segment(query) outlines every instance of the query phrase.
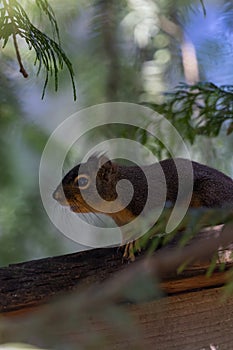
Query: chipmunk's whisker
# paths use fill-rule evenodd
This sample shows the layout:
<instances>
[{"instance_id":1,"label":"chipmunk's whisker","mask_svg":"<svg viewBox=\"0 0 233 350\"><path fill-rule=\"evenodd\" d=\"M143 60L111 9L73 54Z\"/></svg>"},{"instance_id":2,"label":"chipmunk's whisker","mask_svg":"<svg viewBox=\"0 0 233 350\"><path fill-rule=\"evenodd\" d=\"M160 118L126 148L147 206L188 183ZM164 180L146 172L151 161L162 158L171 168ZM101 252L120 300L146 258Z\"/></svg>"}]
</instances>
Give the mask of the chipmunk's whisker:
<instances>
[{"instance_id":1,"label":"chipmunk's whisker","mask_svg":"<svg viewBox=\"0 0 233 350\"><path fill-rule=\"evenodd\" d=\"M78 214L83 214L81 215L87 214L87 218L89 215L90 217L94 216L105 228L106 224L104 220L99 216L99 213L94 212L90 212L90 208L85 205L81 200L77 199L76 200L74 204L74 207L77 207L77 209L82 208L82 212L78 211L80 210L76 210L74 211ZM83 211L84 207L86 211L84 213ZM85 216L84 220L86 220L87 221Z\"/></svg>"},{"instance_id":2,"label":"chipmunk's whisker","mask_svg":"<svg viewBox=\"0 0 233 350\"><path fill-rule=\"evenodd\" d=\"M97 220L98 222L102 224L101 228L102 227L106 227L106 223L105 222L99 215L100 214L93 213L89 213L86 215L91 217L94 216Z\"/></svg>"}]
</instances>

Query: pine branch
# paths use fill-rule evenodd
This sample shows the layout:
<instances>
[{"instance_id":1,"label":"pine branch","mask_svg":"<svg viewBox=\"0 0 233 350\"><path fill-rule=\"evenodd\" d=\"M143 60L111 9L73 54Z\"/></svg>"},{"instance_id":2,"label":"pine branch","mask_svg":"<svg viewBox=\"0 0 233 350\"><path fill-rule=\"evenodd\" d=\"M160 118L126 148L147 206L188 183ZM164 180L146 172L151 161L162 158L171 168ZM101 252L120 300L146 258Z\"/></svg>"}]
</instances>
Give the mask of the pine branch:
<instances>
[{"instance_id":1,"label":"pine branch","mask_svg":"<svg viewBox=\"0 0 233 350\"><path fill-rule=\"evenodd\" d=\"M151 103L147 105L159 113L165 115L167 119L171 121L174 126L181 132L182 136L192 144L193 144L197 135L204 135L210 137L217 137L224 122L228 122L229 126L226 133L229 134L233 131L232 125L233 121L233 85L217 86L209 82L205 83L198 83L193 85L189 85L185 83L181 83L176 87L174 91L170 92L164 94L165 98L165 102L160 105Z\"/></svg>"},{"instance_id":2,"label":"pine branch","mask_svg":"<svg viewBox=\"0 0 233 350\"><path fill-rule=\"evenodd\" d=\"M40 8L48 17L53 30L53 35L54 39L58 38L59 46L60 44L60 39L59 30L54 12L52 8L49 4L47 0L36 0L36 3L39 9Z\"/></svg>"},{"instance_id":3,"label":"pine branch","mask_svg":"<svg viewBox=\"0 0 233 350\"><path fill-rule=\"evenodd\" d=\"M37 5L48 17L53 30L53 39L48 36L32 24L27 14L21 4L15 0L0 0L0 4L2 7L0 10L0 40L3 39L3 47L5 47L10 37L12 36L16 53L17 60L19 64L21 73L26 77L27 73L22 62L16 35L18 35L25 40L28 46L29 50L34 49L36 56L35 64L38 64L38 70L37 75L41 72L41 68L44 67L46 72L44 85L42 95L43 99L49 80L49 76L54 77L55 91L58 91L58 74L65 64L70 74L73 90L74 100L76 100L76 90L74 78L74 73L72 65L65 53L61 47L58 27L54 13L47 0L36 0Z\"/></svg>"}]
</instances>

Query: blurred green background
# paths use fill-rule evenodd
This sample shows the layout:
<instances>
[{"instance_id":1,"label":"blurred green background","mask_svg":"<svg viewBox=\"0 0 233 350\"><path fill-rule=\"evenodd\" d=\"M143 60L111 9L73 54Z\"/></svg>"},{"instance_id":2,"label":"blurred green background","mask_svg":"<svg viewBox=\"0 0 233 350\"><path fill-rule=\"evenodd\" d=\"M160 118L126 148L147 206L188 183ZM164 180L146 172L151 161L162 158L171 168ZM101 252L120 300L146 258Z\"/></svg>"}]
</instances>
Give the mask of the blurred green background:
<instances>
[{"instance_id":1,"label":"blurred green background","mask_svg":"<svg viewBox=\"0 0 233 350\"><path fill-rule=\"evenodd\" d=\"M233 76L233 5L231 1L217 0L205 1L205 11L200 1L138 0L119 1L95 0L89 1L59 0L49 1L55 13L60 32L62 46L73 65L77 87L77 101L73 101L73 95L69 73L66 68L59 73L59 90L54 93L54 83L50 81L43 100L41 98L44 81L43 71L36 77L37 68L33 65L35 57L33 50L29 51L23 40L18 41L23 62L30 76L25 80L20 73L12 41L1 51L0 80L0 157L1 161L0 184L0 265L71 252L86 248L63 236L50 222L41 202L38 183L40 158L47 140L51 133L59 124L73 113L85 107L109 101L119 101L162 104L165 99L164 92L171 91L181 82L192 84L202 81L212 82L218 86L232 84ZM223 123L221 131L217 137L210 138L200 134L190 148L193 159L213 166L233 176L233 135L226 136L226 130L229 125ZM48 20L35 5L34 1L21 1L31 21L46 34L51 35L51 28Z\"/></svg>"}]
</instances>

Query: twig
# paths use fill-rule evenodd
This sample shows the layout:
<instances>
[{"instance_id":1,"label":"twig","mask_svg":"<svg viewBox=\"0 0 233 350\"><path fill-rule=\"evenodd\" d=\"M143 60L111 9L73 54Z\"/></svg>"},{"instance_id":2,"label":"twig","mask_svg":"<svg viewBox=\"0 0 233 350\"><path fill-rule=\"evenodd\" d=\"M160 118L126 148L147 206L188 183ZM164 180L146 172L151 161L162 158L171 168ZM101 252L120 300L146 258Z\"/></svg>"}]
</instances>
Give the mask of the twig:
<instances>
[{"instance_id":1,"label":"twig","mask_svg":"<svg viewBox=\"0 0 233 350\"><path fill-rule=\"evenodd\" d=\"M22 74L24 78L27 78L28 76L28 74L23 65L21 57L19 50L17 41L16 37L16 33L14 31L13 36L13 40L16 53L17 60L19 64L20 70L19 70Z\"/></svg>"},{"instance_id":2,"label":"twig","mask_svg":"<svg viewBox=\"0 0 233 350\"><path fill-rule=\"evenodd\" d=\"M12 25L13 31L12 33L14 45L15 50L18 63L19 63L20 73L22 73L23 77L26 78L28 77L28 74L26 70L23 65L22 59L20 54L17 40L16 36L17 32L16 31L16 27L14 17L14 15L12 15L12 11L10 5L5 0L4 2L5 6L8 12Z\"/></svg>"},{"instance_id":3,"label":"twig","mask_svg":"<svg viewBox=\"0 0 233 350\"><path fill-rule=\"evenodd\" d=\"M14 46L16 53L17 60L19 64L20 70L19 70L21 74L22 74L24 78L27 78L28 76L28 74L26 70L23 65L20 53L16 36L16 27L14 19L14 15L12 14L12 10L9 3L8 5L6 1L4 1L5 6L8 12L12 25L13 31L12 33Z\"/></svg>"}]
</instances>

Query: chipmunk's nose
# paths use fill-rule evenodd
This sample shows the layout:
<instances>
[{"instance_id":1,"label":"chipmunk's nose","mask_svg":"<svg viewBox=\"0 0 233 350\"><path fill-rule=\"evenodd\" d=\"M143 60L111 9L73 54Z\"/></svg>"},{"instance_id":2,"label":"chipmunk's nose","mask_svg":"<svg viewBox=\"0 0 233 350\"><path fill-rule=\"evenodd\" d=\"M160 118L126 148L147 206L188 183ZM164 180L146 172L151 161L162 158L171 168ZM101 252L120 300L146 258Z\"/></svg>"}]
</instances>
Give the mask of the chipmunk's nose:
<instances>
[{"instance_id":1,"label":"chipmunk's nose","mask_svg":"<svg viewBox=\"0 0 233 350\"><path fill-rule=\"evenodd\" d=\"M58 187L53 193L53 198L57 201L62 205L66 205L68 206L69 204L66 198L62 188L60 187L62 186L58 186Z\"/></svg>"},{"instance_id":2,"label":"chipmunk's nose","mask_svg":"<svg viewBox=\"0 0 233 350\"><path fill-rule=\"evenodd\" d=\"M53 198L58 201L61 199L61 195L59 190L57 188L53 193Z\"/></svg>"}]
</instances>

